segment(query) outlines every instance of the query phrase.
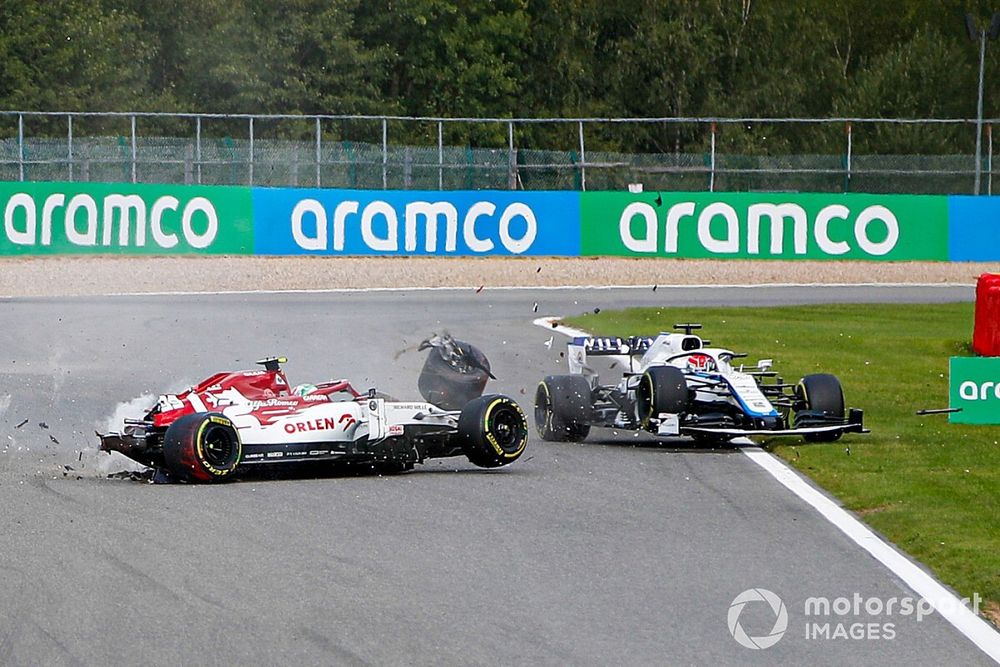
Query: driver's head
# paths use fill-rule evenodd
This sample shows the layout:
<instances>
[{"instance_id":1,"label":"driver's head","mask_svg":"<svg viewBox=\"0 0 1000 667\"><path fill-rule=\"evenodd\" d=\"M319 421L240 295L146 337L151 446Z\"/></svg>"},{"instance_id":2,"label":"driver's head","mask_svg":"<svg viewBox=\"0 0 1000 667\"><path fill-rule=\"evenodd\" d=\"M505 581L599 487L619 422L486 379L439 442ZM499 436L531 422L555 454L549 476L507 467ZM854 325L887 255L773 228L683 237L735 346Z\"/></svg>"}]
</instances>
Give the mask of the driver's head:
<instances>
[{"instance_id":1,"label":"driver's head","mask_svg":"<svg viewBox=\"0 0 1000 667\"><path fill-rule=\"evenodd\" d=\"M687 359L687 367L689 371L711 372L717 369L714 359L709 355L700 353L690 355Z\"/></svg>"}]
</instances>

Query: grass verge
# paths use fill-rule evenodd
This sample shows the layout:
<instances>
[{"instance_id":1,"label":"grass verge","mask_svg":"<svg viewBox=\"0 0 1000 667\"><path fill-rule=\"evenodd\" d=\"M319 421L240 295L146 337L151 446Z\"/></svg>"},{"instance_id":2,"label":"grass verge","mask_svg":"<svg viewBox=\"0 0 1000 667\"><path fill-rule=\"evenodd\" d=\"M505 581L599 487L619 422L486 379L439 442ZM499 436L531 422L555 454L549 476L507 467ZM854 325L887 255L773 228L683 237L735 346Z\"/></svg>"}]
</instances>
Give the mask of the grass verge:
<instances>
[{"instance_id":1,"label":"grass verge","mask_svg":"<svg viewBox=\"0 0 1000 667\"><path fill-rule=\"evenodd\" d=\"M830 372L840 377L848 406L863 408L870 435L848 435L833 444L807 444L800 439L775 439L767 444L772 451L838 497L842 503L904 550L925 564L964 597L978 593L990 609L998 609L1000 594L1000 427L949 424L945 415L917 417L916 409L948 406L948 357L969 355L974 305L966 303L934 305L836 305L765 308L660 308L590 313L566 319L564 323L602 335L651 335L671 328L675 322L702 322L702 333L717 346L748 353L751 365L761 358L774 358L776 370L790 383L812 372Z\"/></svg>"}]
</instances>

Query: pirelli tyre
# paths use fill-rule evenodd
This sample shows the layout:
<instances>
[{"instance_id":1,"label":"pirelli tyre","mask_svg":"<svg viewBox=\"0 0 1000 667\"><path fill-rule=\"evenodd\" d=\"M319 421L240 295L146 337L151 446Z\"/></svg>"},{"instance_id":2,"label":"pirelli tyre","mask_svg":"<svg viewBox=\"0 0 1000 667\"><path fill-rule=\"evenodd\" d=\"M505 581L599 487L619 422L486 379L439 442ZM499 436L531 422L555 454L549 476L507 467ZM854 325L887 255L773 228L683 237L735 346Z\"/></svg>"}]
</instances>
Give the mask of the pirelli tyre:
<instances>
[{"instance_id":1,"label":"pirelli tyre","mask_svg":"<svg viewBox=\"0 0 1000 667\"><path fill-rule=\"evenodd\" d=\"M543 440L553 442L578 442L583 440L589 435L592 411L591 386L585 377L577 375L546 376L539 384L536 390L534 414L536 430Z\"/></svg>"},{"instance_id":2,"label":"pirelli tyre","mask_svg":"<svg viewBox=\"0 0 1000 667\"><path fill-rule=\"evenodd\" d=\"M637 415L643 428L649 428L652 420L662 413L678 414L687 410L689 397L687 384L682 370L673 366L651 366L644 372L636 389L636 401Z\"/></svg>"},{"instance_id":3,"label":"pirelli tyre","mask_svg":"<svg viewBox=\"0 0 1000 667\"><path fill-rule=\"evenodd\" d=\"M473 345L460 341L454 342L466 363L455 364L447 362L435 348L431 350L418 377L418 390L424 399L446 410L460 410L471 400L481 396L490 377L490 364L484 353Z\"/></svg>"},{"instance_id":4,"label":"pirelli tyre","mask_svg":"<svg viewBox=\"0 0 1000 667\"><path fill-rule=\"evenodd\" d=\"M169 426L164 436L163 445L164 458L169 472L174 478L195 482L215 482L231 479L242 458L242 445L237 431L230 420L221 414L207 413L197 413L180 418Z\"/></svg>"},{"instance_id":5,"label":"pirelli tyre","mask_svg":"<svg viewBox=\"0 0 1000 667\"><path fill-rule=\"evenodd\" d=\"M528 429L526 417L517 403L510 398L502 395L495 394L478 397L467 403L461 412L458 424L458 433L464 453L471 462L479 467L492 468L506 465L518 459L524 451L528 438Z\"/></svg>"},{"instance_id":6,"label":"pirelli tyre","mask_svg":"<svg viewBox=\"0 0 1000 667\"><path fill-rule=\"evenodd\" d=\"M795 388L796 410L794 415L793 426L797 428L828 425L843 422L845 413L845 403L841 383L836 376L829 374L813 374L803 377ZM840 431L835 432L804 434L804 439L809 442L834 442L842 436Z\"/></svg>"}]
</instances>

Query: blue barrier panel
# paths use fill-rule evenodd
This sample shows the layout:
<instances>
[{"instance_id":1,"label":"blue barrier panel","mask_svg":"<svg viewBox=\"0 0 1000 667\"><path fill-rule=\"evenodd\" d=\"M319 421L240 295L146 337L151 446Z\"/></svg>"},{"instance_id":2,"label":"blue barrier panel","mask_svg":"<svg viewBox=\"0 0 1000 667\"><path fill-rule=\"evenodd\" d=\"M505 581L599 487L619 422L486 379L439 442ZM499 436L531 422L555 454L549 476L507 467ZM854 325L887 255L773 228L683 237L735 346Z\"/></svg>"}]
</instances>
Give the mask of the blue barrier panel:
<instances>
[{"instance_id":1,"label":"blue barrier panel","mask_svg":"<svg viewBox=\"0 0 1000 667\"><path fill-rule=\"evenodd\" d=\"M951 196L949 200L949 260L954 261L1000 261L1000 197Z\"/></svg>"},{"instance_id":2,"label":"blue barrier panel","mask_svg":"<svg viewBox=\"0 0 1000 667\"><path fill-rule=\"evenodd\" d=\"M539 255L578 256L580 251L579 197L577 193L482 191L396 191L254 188L252 192L255 227L255 250L258 255Z\"/></svg>"}]
</instances>

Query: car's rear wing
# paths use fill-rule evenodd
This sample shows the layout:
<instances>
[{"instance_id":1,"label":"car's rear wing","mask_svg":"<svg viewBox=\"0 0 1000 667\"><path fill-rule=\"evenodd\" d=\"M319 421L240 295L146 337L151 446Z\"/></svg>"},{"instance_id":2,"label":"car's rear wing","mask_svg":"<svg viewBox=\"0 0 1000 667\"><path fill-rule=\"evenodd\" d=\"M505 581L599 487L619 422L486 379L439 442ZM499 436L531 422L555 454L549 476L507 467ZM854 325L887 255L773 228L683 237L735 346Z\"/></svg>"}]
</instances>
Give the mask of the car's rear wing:
<instances>
[{"instance_id":1,"label":"car's rear wing","mask_svg":"<svg viewBox=\"0 0 1000 667\"><path fill-rule=\"evenodd\" d=\"M600 357L619 362L624 370L631 372L641 356L648 350L654 339L651 337L631 336L626 338L612 337L574 337L568 344L568 357L569 373L591 377L597 375L597 371L587 362L590 357Z\"/></svg>"}]
</instances>

